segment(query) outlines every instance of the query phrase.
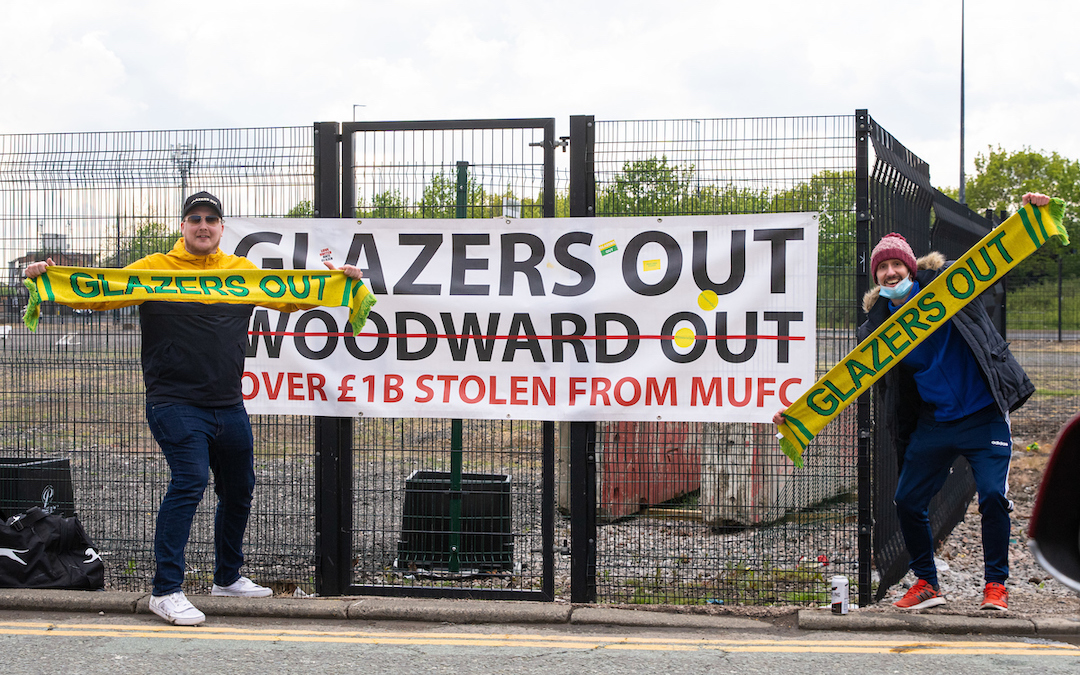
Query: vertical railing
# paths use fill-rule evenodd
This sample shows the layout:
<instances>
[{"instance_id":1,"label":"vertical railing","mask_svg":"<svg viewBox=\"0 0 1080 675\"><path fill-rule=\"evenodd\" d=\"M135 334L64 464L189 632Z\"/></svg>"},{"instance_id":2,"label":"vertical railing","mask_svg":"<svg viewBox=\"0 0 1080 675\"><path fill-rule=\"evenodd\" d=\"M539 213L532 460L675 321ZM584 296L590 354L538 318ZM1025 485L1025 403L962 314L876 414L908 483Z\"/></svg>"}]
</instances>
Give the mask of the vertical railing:
<instances>
[{"instance_id":1,"label":"vertical railing","mask_svg":"<svg viewBox=\"0 0 1080 675\"><path fill-rule=\"evenodd\" d=\"M872 602L872 538L873 516L871 447L872 441L870 396L861 396L856 403L856 415L858 466L858 603L865 608ZM856 232L855 297L857 304L856 325L860 325L867 317L858 302L869 288L870 226L872 218L869 189L869 152L872 121L867 110L856 110L855 130L856 136L856 206Z\"/></svg>"},{"instance_id":2,"label":"vertical railing","mask_svg":"<svg viewBox=\"0 0 1080 675\"><path fill-rule=\"evenodd\" d=\"M462 500L463 442L463 421L459 418L451 419L451 464L449 490L449 559L448 568L450 572L455 574L460 572L460 561ZM456 201L455 216L458 220L467 218L468 195L468 176L469 162L459 160L456 165Z\"/></svg>"},{"instance_id":3,"label":"vertical railing","mask_svg":"<svg viewBox=\"0 0 1080 675\"><path fill-rule=\"evenodd\" d=\"M596 562L597 538L596 515L597 506L595 440L597 425L593 422L571 422L569 442L571 529L571 602L594 602L596 598ZM591 116L572 116L570 131L570 173L569 206L571 217L595 217L595 200L596 196L594 163L595 119Z\"/></svg>"},{"instance_id":4,"label":"vertical railing","mask_svg":"<svg viewBox=\"0 0 1080 675\"><path fill-rule=\"evenodd\" d=\"M351 500L353 423L351 418L326 417L314 417L316 486L316 592L322 596L343 595L351 581ZM315 218L340 218L341 195L340 190L341 163L340 158L340 136L337 123L316 123L315 128L315 191L313 207Z\"/></svg>"}]
</instances>

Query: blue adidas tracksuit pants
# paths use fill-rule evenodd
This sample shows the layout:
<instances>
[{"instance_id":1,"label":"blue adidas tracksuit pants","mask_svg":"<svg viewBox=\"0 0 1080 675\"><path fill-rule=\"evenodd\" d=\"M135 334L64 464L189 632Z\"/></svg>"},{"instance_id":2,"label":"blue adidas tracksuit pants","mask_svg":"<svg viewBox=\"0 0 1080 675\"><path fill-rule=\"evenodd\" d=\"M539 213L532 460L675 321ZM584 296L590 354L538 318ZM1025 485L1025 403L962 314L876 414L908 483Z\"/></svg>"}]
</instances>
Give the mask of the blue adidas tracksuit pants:
<instances>
[{"instance_id":1,"label":"blue adidas tracksuit pants","mask_svg":"<svg viewBox=\"0 0 1080 675\"><path fill-rule=\"evenodd\" d=\"M939 422L920 420L906 450L895 496L895 502L903 535L911 558L910 567L916 576L938 587L937 573L933 558L934 543L928 516L928 506L933 496L941 489L956 458L963 454L971 466L977 489L981 517L985 581L1004 583L1008 576L1008 552L1012 503L1006 496L1012 444L1009 424L995 406L990 406L954 422Z\"/></svg>"}]
</instances>

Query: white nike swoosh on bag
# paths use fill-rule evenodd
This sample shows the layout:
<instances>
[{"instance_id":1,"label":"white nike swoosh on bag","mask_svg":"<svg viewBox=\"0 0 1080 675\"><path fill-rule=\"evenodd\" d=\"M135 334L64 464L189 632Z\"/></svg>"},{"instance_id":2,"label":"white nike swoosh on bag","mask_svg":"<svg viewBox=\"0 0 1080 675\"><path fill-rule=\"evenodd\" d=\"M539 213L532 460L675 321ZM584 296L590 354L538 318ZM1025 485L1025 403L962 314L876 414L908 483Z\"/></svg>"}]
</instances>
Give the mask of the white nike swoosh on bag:
<instances>
[{"instance_id":1,"label":"white nike swoosh on bag","mask_svg":"<svg viewBox=\"0 0 1080 675\"><path fill-rule=\"evenodd\" d=\"M89 564L93 562L101 560L100 555L92 548L87 548L84 553L85 555L89 556L84 562L83 560L83 564Z\"/></svg>"}]
</instances>

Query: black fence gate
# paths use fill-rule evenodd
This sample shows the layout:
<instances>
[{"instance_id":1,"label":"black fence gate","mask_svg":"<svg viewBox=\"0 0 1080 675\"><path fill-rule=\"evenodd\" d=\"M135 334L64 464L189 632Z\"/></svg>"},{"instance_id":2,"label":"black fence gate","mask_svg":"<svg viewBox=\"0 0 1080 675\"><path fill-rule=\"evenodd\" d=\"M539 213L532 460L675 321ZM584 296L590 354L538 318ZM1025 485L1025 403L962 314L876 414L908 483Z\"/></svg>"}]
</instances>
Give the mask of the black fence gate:
<instances>
[{"instance_id":1,"label":"black fence gate","mask_svg":"<svg viewBox=\"0 0 1080 675\"><path fill-rule=\"evenodd\" d=\"M554 423L407 419L359 420L359 429L352 418L316 418L316 473L321 477L316 507L319 590L322 594L362 593L366 594L554 600L555 563L554 464L556 436ZM467 120L432 122L353 122L316 125L316 187L313 216L327 218L420 218L555 217L556 193L554 118L511 120ZM392 450L384 443L388 432L397 441Z\"/></svg>"}]
</instances>

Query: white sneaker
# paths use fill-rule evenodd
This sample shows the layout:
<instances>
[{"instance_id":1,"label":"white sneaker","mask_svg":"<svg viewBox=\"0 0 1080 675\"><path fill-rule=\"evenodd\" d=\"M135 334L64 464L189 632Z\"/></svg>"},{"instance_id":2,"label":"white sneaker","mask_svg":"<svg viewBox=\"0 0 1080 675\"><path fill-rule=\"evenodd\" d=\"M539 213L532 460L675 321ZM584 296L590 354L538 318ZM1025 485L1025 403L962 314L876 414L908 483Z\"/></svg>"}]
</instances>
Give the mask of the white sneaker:
<instances>
[{"instance_id":1,"label":"white sneaker","mask_svg":"<svg viewBox=\"0 0 1080 675\"><path fill-rule=\"evenodd\" d=\"M187 626L201 624L205 619L205 615L190 603L182 591L178 591L169 595L163 596L152 596L149 602L150 610L171 624Z\"/></svg>"},{"instance_id":2,"label":"white sneaker","mask_svg":"<svg viewBox=\"0 0 1080 675\"><path fill-rule=\"evenodd\" d=\"M221 586L214 584L211 591L211 595L216 596L239 597L267 597L273 594L272 589L257 584L246 577L242 576L232 584L225 586Z\"/></svg>"}]
</instances>

